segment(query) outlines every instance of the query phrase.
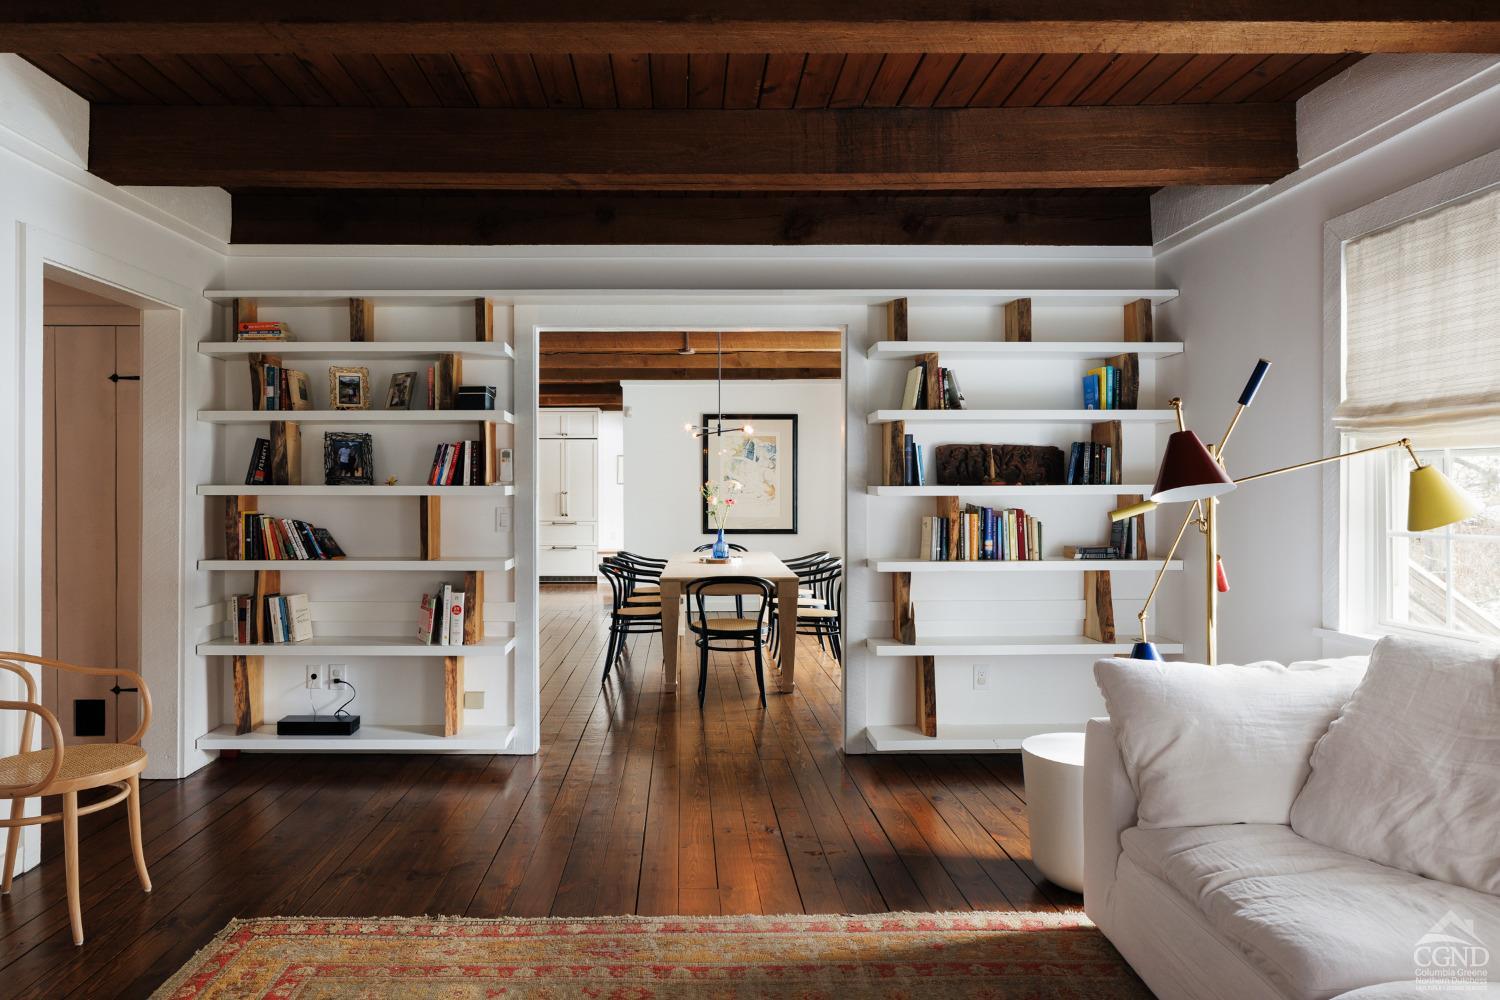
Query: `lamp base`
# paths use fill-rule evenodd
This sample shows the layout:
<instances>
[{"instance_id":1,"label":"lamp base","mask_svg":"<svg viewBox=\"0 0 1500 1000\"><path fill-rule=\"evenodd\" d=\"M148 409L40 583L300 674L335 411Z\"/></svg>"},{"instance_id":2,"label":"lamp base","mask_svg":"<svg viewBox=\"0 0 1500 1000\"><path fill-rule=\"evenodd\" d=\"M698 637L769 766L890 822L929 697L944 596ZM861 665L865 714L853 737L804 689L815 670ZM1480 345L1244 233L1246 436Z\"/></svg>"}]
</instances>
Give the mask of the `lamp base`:
<instances>
[{"instance_id":1,"label":"lamp base","mask_svg":"<svg viewBox=\"0 0 1500 1000\"><path fill-rule=\"evenodd\" d=\"M1131 659L1158 661L1162 661L1162 657L1154 644L1148 641L1139 641L1134 644L1129 655Z\"/></svg>"}]
</instances>

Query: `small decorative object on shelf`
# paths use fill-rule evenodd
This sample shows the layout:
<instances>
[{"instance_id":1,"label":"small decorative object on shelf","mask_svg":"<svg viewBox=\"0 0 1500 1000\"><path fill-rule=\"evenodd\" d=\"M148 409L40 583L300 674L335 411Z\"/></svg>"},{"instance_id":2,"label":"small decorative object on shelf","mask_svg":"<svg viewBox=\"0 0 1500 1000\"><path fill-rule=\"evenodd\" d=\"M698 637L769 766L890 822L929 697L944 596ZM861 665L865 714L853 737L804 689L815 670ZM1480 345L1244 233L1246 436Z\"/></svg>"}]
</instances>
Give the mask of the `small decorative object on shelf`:
<instances>
[{"instance_id":1,"label":"small decorative object on shelf","mask_svg":"<svg viewBox=\"0 0 1500 1000\"><path fill-rule=\"evenodd\" d=\"M947 444L936 448L937 482L944 485L1059 485L1064 483L1064 463L1062 450L1053 446L1025 445Z\"/></svg>"},{"instance_id":2,"label":"small decorative object on shelf","mask_svg":"<svg viewBox=\"0 0 1500 1000\"><path fill-rule=\"evenodd\" d=\"M715 560L728 560L730 551L725 536L725 526L736 500L731 494L742 490L743 486L739 481L726 479L720 482L705 482L701 489L709 519L716 526L717 531L711 554Z\"/></svg>"},{"instance_id":3,"label":"small decorative object on shelf","mask_svg":"<svg viewBox=\"0 0 1500 1000\"><path fill-rule=\"evenodd\" d=\"M284 342L290 340L290 331L285 323L277 321L245 321L238 324L236 332L236 340L241 342L278 341Z\"/></svg>"},{"instance_id":4,"label":"small decorative object on shelf","mask_svg":"<svg viewBox=\"0 0 1500 1000\"><path fill-rule=\"evenodd\" d=\"M458 387L456 397L456 408L464 410L495 410L496 386L466 386Z\"/></svg>"},{"instance_id":5,"label":"small decorative object on shelf","mask_svg":"<svg viewBox=\"0 0 1500 1000\"><path fill-rule=\"evenodd\" d=\"M392 374L389 384L386 409L410 409L413 401L417 372L400 372Z\"/></svg>"},{"instance_id":6,"label":"small decorative object on shelf","mask_svg":"<svg viewBox=\"0 0 1500 1000\"><path fill-rule=\"evenodd\" d=\"M398 477L390 476L386 481L386 486L396 486L399 482Z\"/></svg>"},{"instance_id":7,"label":"small decorative object on shelf","mask_svg":"<svg viewBox=\"0 0 1500 1000\"><path fill-rule=\"evenodd\" d=\"M373 441L371 433L324 432L325 484L330 486L345 485L370 485L374 484L373 471Z\"/></svg>"},{"instance_id":8,"label":"small decorative object on shelf","mask_svg":"<svg viewBox=\"0 0 1500 1000\"><path fill-rule=\"evenodd\" d=\"M329 366L329 394L331 409L370 409L370 397L368 387L368 369L364 367L351 367Z\"/></svg>"}]
</instances>

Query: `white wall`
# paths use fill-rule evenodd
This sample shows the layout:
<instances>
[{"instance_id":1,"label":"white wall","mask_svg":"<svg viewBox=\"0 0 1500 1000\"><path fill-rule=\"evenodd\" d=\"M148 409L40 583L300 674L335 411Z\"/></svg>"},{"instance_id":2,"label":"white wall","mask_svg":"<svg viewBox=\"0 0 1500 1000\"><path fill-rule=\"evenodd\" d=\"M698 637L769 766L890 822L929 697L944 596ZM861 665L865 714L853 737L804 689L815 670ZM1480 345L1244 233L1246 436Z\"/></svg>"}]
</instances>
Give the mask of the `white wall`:
<instances>
[{"instance_id":1,"label":"white wall","mask_svg":"<svg viewBox=\"0 0 1500 1000\"><path fill-rule=\"evenodd\" d=\"M702 531L700 486L702 482L700 443L685 432L684 424L700 424L704 413L716 412L716 384L711 381L624 381L625 504L625 547L634 552L659 555L688 550L713 539ZM724 382L724 412L736 414L798 414L798 531L794 534L736 534L732 517L725 535L737 543L791 557L822 549L836 554L843 551L843 467L843 385L836 380L729 381Z\"/></svg>"},{"instance_id":2,"label":"white wall","mask_svg":"<svg viewBox=\"0 0 1500 1000\"><path fill-rule=\"evenodd\" d=\"M601 411L599 417L597 447L598 465L598 545L600 552L624 549L625 525L625 486L620 480L620 460L624 453L624 420L622 411Z\"/></svg>"},{"instance_id":3,"label":"white wall","mask_svg":"<svg viewBox=\"0 0 1500 1000\"><path fill-rule=\"evenodd\" d=\"M1447 72L1436 74L1434 108L1405 113L1406 128L1354 146L1342 160L1330 155L1267 190L1251 207L1158 248L1157 282L1181 288L1182 296L1159 310L1161 334L1188 344L1175 387L1183 389L1190 423L1209 441L1217 440L1254 361L1263 355L1274 363L1254 405L1237 429L1227 458L1231 473L1243 475L1317 457L1327 452L1322 408L1324 380L1338 375L1323 368L1323 228L1326 221L1500 147L1500 91L1491 73L1489 87L1449 105L1454 85ZM1283 659L1320 654L1317 629L1323 622L1323 477L1310 471L1262 481L1228 496L1221 505L1221 550L1232 589L1220 602L1220 660L1229 662L1268 657ZM1184 586L1174 609L1191 656L1202 656L1203 592ZM1342 113L1361 114L1316 92L1316 114L1330 116L1329 133ZM1189 559L1202 558L1196 537L1185 543ZM1304 121L1299 131L1316 135L1315 122ZM1327 86L1349 94L1338 79ZM1410 76L1403 81L1410 106Z\"/></svg>"}]
</instances>

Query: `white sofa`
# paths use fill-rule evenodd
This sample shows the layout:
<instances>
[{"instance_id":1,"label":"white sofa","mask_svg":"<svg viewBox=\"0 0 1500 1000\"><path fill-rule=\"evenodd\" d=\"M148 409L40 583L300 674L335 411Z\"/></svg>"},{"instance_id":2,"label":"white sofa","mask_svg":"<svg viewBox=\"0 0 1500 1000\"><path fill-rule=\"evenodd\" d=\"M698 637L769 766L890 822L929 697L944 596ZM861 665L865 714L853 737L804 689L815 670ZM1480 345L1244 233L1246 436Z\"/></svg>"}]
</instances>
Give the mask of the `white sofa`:
<instances>
[{"instance_id":1,"label":"white sofa","mask_svg":"<svg viewBox=\"0 0 1500 1000\"><path fill-rule=\"evenodd\" d=\"M1494 890L1500 856L1500 655L1492 655L1488 690L1482 656L1463 681L1479 691L1447 690L1407 662L1411 648L1386 647L1382 688L1374 680L1383 651L1378 647L1368 675L1318 687L1332 709L1306 709L1313 695L1261 709L1266 681L1303 681L1307 676L1276 666L1198 668L1219 674L1192 674L1192 665L1103 661L1095 668L1112 717L1089 722L1085 743L1085 911L1156 994L1165 1000L1300 1000L1500 996L1500 896L1415 872L1455 866L1452 879ZM1367 853L1411 857L1408 870L1304 837L1295 830L1319 830L1318 809L1334 823L1319 839L1382 837ZM1231 699L1213 690L1177 697L1201 678L1248 678ZM1461 983L1436 966L1456 954L1475 967ZM1430 770L1431 783L1382 772L1386 765ZM1399 709L1395 726L1369 718L1382 699ZM1357 746L1360 730L1383 733L1384 746ZM1455 804L1435 828L1423 829L1426 814ZM1224 822L1237 811L1269 822ZM1339 770L1357 750L1356 772ZM1191 824L1195 809L1214 822ZM1422 850L1435 845L1437 854L1423 861ZM1346 703L1340 682L1355 688Z\"/></svg>"}]
</instances>

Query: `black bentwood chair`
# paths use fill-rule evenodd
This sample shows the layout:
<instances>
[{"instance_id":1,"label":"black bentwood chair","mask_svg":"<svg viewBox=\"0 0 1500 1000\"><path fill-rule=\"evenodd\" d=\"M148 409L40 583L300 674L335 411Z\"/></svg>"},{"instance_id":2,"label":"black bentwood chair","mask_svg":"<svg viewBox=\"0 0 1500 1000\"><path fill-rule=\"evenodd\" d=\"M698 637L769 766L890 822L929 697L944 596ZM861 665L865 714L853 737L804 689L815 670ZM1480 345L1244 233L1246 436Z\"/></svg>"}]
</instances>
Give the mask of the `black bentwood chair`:
<instances>
[{"instance_id":1,"label":"black bentwood chair","mask_svg":"<svg viewBox=\"0 0 1500 1000\"><path fill-rule=\"evenodd\" d=\"M798 635L817 637L820 646L829 649L837 661L842 663L842 642L840 609L842 594L842 563L837 557L829 557L797 570L801 588L811 592L811 596L799 596L793 627ZM772 643L776 642L781 628L787 626L783 621L783 609L777 606L772 619Z\"/></svg>"},{"instance_id":2,"label":"black bentwood chair","mask_svg":"<svg viewBox=\"0 0 1500 1000\"><path fill-rule=\"evenodd\" d=\"M753 650L761 707L766 706L762 636L775 588L766 580L749 576L704 578L689 582L685 589L688 607L688 627L694 634L699 651L700 669L698 697L700 708L704 705L710 651L739 652ZM705 598L711 596L729 594L741 597L747 594L761 598L755 617L711 618L707 614Z\"/></svg>"},{"instance_id":3,"label":"black bentwood chair","mask_svg":"<svg viewBox=\"0 0 1500 1000\"><path fill-rule=\"evenodd\" d=\"M629 570L610 562L600 563L599 571L609 583L612 591L612 607L610 621L610 633L601 686L607 684L611 669L625 648L627 635L662 632L662 614L659 596L655 604L633 601L630 592L632 578Z\"/></svg>"}]
</instances>

